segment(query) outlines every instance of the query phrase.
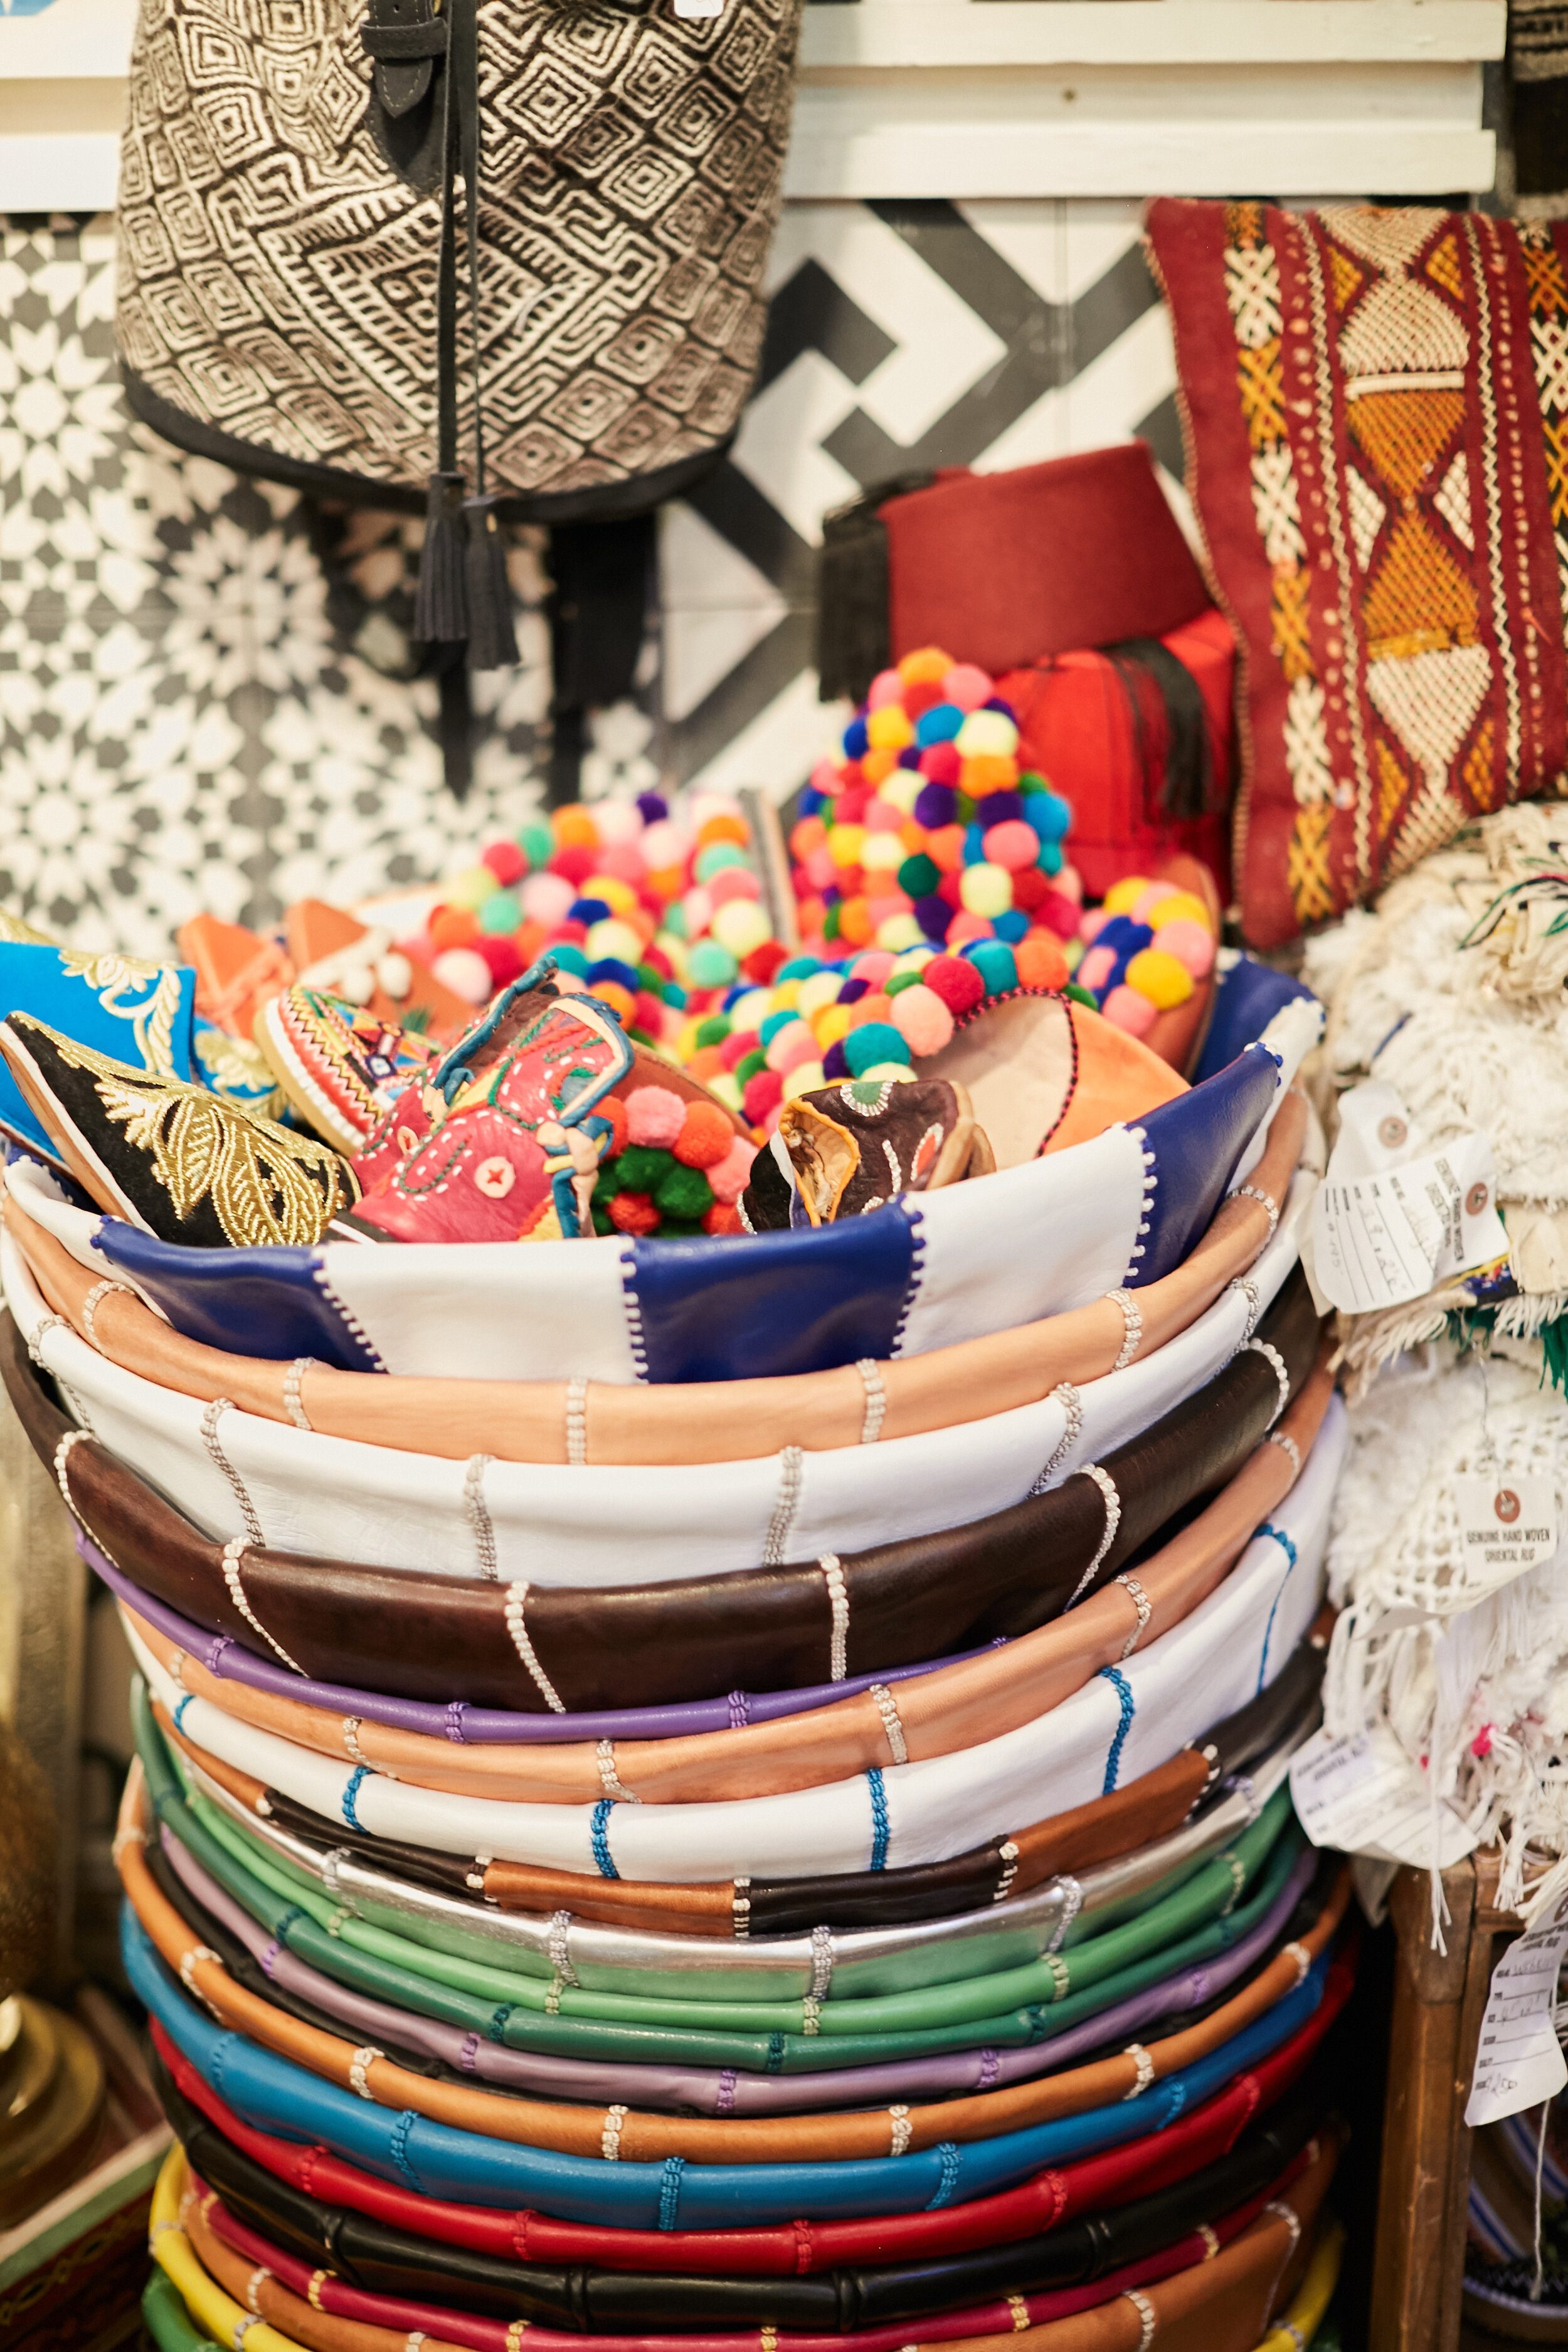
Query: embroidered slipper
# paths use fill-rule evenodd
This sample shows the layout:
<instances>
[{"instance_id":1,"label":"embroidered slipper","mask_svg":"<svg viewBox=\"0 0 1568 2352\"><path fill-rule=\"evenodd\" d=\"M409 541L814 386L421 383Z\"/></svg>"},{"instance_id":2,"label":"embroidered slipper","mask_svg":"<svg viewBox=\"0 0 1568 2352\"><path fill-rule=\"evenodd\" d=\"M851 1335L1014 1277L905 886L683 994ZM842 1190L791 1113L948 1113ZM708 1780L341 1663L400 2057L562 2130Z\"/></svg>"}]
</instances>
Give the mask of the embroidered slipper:
<instances>
[{"instance_id":1,"label":"embroidered slipper","mask_svg":"<svg viewBox=\"0 0 1568 2352\"><path fill-rule=\"evenodd\" d=\"M633 1067L633 1050L611 1013L589 996L554 997L526 987L531 974L508 991L431 1073L417 1099L427 1130L332 1228L342 1238L447 1243L572 1238L593 1232L591 1200L614 1122L591 1114ZM377 1130L379 1151L354 1164L363 1181L387 1149ZM406 1092L388 1118L394 1121L415 1109Z\"/></svg>"},{"instance_id":2,"label":"embroidered slipper","mask_svg":"<svg viewBox=\"0 0 1568 2352\"><path fill-rule=\"evenodd\" d=\"M428 1034L438 1045L458 1036L471 1023L473 1007L395 945L391 932L367 924L355 915L318 899L301 899L289 908L284 919L285 940L295 979L303 986L335 995L366 1011L388 1026L395 1024Z\"/></svg>"},{"instance_id":3,"label":"embroidered slipper","mask_svg":"<svg viewBox=\"0 0 1568 2352\"><path fill-rule=\"evenodd\" d=\"M48 1132L60 1160L100 1205L163 1240L212 1247L313 1244L321 1238L334 1211L347 1208L357 1195L357 1182L342 1159L323 1144L245 1110L198 1085L120 1062L52 1029L29 1014L16 1013L0 1024L0 1053L29 1110Z\"/></svg>"},{"instance_id":4,"label":"embroidered slipper","mask_svg":"<svg viewBox=\"0 0 1568 2352\"><path fill-rule=\"evenodd\" d=\"M293 981L293 969L281 946L242 925L226 922L204 912L180 926L174 936L180 955L195 970L195 1005L202 1017L237 1039L250 1040L256 1013L268 997Z\"/></svg>"},{"instance_id":5,"label":"embroidered slipper","mask_svg":"<svg viewBox=\"0 0 1568 2352\"><path fill-rule=\"evenodd\" d=\"M908 1080L854 1080L795 1097L783 1106L777 1134L793 1169L803 1223L820 1226L866 1213L902 1193L932 1191L995 1167L988 1139L977 1125L966 1088L952 1082L919 1077ZM742 1208L752 1232L789 1226L792 1195L773 1151L761 1153Z\"/></svg>"},{"instance_id":6,"label":"embroidered slipper","mask_svg":"<svg viewBox=\"0 0 1568 2352\"><path fill-rule=\"evenodd\" d=\"M394 1094L380 1121L354 1152L354 1166L364 1192L370 1193L447 1118L448 1106L460 1089L493 1073L543 1010L564 1000L570 1005L588 1001L597 1018L613 1010L585 989L563 984L553 956L544 956L497 996L420 1080ZM740 1139L750 1139L744 1124L701 1083L663 1057L628 1040L631 1061L615 1090L623 1100L651 1086L677 1095L684 1103L714 1105Z\"/></svg>"},{"instance_id":7,"label":"embroidered slipper","mask_svg":"<svg viewBox=\"0 0 1568 2352\"><path fill-rule=\"evenodd\" d=\"M183 1080L191 1078L195 974L185 966L156 963L116 953L100 953L8 940L0 945L0 1015L25 1013L53 1024L62 1033L133 1069ZM7 1070L0 1066L0 1130L58 1168L66 1166L47 1125L31 1108Z\"/></svg>"},{"instance_id":8,"label":"embroidered slipper","mask_svg":"<svg viewBox=\"0 0 1568 2352\"><path fill-rule=\"evenodd\" d=\"M253 1042L236 1037L198 1013L193 1024L192 1071L204 1086L250 1112L270 1118L283 1118L289 1101L260 1048Z\"/></svg>"},{"instance_id":9,"label":"embroidered slipper","mask_svg":"<svg viewBox=\"0 0 1568 2352\"><path fill-rule=\"evenodd\" d=\"M348 1157L363 1151L394 1107L426 1074L437 1049L428 1039L324 992L297 982L263 1005L256 1018L256 1042L284 1095L314 1130Z\"/></svg>"}]
</instances>

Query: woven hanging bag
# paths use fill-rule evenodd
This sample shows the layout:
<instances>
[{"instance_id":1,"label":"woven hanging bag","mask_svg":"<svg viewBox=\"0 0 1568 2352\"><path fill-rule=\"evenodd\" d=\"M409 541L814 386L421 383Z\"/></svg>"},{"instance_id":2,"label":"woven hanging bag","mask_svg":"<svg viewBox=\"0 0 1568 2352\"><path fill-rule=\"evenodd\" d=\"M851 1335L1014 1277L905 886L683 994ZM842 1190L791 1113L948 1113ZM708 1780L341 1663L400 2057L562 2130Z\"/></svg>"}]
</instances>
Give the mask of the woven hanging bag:
<instances>
[{"instance_id":1,"label":"woven hanging bag","mask_svg":"<svg viewBox=\"0 0 1568 2352\"><path fill-rule=\"evenodd\" d=\"M733 434L762 344L763 270L779 199L801 0L142 0L133 52L121 185L117 331L131 407L175 445L322 497L428 513L415 632L426 645L463 647L476 668L515 658L496 520L574 524L633 517L689 487L718 460Z\"/></svg>"}]
</instances>

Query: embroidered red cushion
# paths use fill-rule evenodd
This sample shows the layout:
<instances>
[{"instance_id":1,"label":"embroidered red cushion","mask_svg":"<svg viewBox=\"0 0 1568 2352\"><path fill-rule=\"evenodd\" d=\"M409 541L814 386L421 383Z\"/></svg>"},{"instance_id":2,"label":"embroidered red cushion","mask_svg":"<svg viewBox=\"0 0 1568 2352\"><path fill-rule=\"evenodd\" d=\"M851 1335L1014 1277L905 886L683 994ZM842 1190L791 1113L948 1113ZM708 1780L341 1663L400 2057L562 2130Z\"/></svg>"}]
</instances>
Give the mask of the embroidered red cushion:
<instances>
[{"instance_id":1,"label":"embroidered red cushion","mask_svg":"<svg viewBox=\"0 0 1568 2352\"><path fill-rule=\"evenodd\" d=\"M1444 844L1469 816L1552 788L1568 754L1563 580L1568 570L1568 224L1510 224L1476 214L1346 206L1294 215L1260 204L1158 199L1148 211L1150 253L1171 310L1188 440L1189 480L1221 601L1242 643L1241 771L1232 846L1246 937L1265 947L1332 917Z\"/></svg>"}]
</instances>

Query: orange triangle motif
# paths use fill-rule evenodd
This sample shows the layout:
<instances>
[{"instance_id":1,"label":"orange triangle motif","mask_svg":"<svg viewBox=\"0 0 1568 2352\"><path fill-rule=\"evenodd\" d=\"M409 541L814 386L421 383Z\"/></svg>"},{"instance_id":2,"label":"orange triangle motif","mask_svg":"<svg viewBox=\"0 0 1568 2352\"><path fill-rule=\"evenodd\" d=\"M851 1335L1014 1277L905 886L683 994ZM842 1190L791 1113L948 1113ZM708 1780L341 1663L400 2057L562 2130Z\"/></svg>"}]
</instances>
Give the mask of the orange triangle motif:
<instances>
[{"instance_id":1,"label":"orange triangle motif","mask_svg":"<svg viewBox=\"0 0 1568 2352\"><path fill-rule=\"evenodd\" d=\"M1405 796L1411 788L1410 780L1404 771L1395 755L1384 740L1380 737L1374 739L1380 785L1380 830L1385 837L1394 830L1396 815Z\"/></svg>"},{"instance_id":2,"label":"orange triangle motif","mask_svg":"<svg viewBox=\"0 0 1568 2352\"><path fill-rule=\"evenodd\" d=\"M1462 304L1465 297L1465 284L1457 238L1451 233L1439 240L1426 258L1424 268L1426 276L1453 298L1456 302Z\"/></svg>"},{"instance_id":3,"label":"orange triangle motif","mask_svg":"<svg viewBox=\"0 0 1568 2352\"><path fill-rule=\"evenodd\" d=\"M1415 492L1459 430L1465 415L1462 391L1429 390L1378 393L1363 395L1347 405L1350 430L1382 480L1402 499ZM1436 471L1431 478L1434 491L1440 478Z\"/></svg>"},{"instance_id":4,"label":"orange triangle motif","mask_svg":"<svg viewBox=\"0 0 1568 2352\"><path fill-rule=\"evenodd\" d=\"M1337 310L1342 313L1367 282L1365 271L1337 247L1331 244L1328 247L1334 303Z\"/></svg>"},{"instance_id":5,"label":"orange triangle motif","mask_svg":"<svg viewBox=\"0 0 1568 2352\"><path fill-rule=\"evenodd\" d=\"M1390 533L1386 551L1364 600L1362 615L1372 658L1397 657L1397 654L1475 642L1478 614L1472 586L1433 531L1419 516L1398 517ZM1413 638L1423 639L1421 647L1400 642Z\"/></svg>"}]
</instances>

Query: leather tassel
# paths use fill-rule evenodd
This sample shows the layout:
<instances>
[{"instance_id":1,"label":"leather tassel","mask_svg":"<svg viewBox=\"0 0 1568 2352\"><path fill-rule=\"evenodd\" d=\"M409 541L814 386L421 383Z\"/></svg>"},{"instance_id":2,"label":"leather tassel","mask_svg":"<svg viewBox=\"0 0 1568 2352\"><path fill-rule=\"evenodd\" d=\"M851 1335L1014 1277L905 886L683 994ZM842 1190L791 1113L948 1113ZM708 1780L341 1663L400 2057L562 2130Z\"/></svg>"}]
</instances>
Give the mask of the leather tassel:
<instances>
[{"instance_id":1,"label":"leather tassel","mask_svg":"<svg viewBox=\"0 0 1568 2352\"><path fill-rule=\"evenodd\" d=\"M413 634L424 644L462 644L468 634L465 569L463 500L465 477L459 472L435 472L429 478L426 534L415 598Z\"/></svg>"},{"instance_id":2,"label":"leather tassel","mask_svg":"<svg viewBox=\"0 0 1568 2352\"><path fill-rule=\"evenodd\" d=\"M459 651L439 673L439 732L445 784L458 802L466 800L473 777L472 717L467 669Z\"/></svg>"},{"instance_id":3,"label":"leather tassel","mask_svg":"<svg viewBox=\"0 0 1568 2352\"><path fill-rule=\"evenodd\" d=\"M519 655L512 616L511 593L506 568L504 536L495 516L496 499L488 496L469 498L464 503L468 667L486 670L516 664Z\"/></svg>"}]
</instances>

